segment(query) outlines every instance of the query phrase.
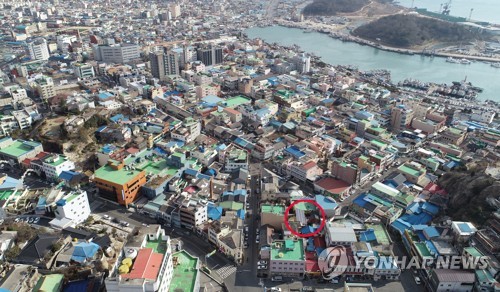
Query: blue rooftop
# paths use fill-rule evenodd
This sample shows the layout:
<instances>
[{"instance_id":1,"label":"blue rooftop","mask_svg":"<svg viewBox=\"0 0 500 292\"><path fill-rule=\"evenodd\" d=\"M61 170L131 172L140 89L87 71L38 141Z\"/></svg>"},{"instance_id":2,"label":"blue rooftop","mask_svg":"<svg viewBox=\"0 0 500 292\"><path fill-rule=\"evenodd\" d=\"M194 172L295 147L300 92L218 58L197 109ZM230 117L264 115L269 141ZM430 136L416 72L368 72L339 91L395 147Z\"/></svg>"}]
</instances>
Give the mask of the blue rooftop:
<instances>
[{"instance_id":1,"label":"blue rooftop","mask_svg":"<svg viewBox=\"0 0 500 292\"><path fill-rule=\"evenodd\" d=\"M338 206L334 199L320 195L316 195L315 198L316 202L325 210L335 210Z\"/></svg>"},{"instance_id":2,"label":"blue rooftop","mask_svg":"<svg viewBox=\"0 0 500 292\"><path fill-rule=\"evenodd\" d=\"M91 242L87 243L88 242L81 242L83 243L78 243L75 247L73 254L71 259L73 260L81 263L85 261L86 259L91 258L96 254L99 249L99 245L96 244Z\"/></svg>"},{"instance_id":3,"label":"blue rooftop","mask_svg":"<svg viewBox=\"0 0 500 292\"><path fill-rule=\"evenodd\" d=\"M62 171L60 175L59 174L59 179L66 181L71 181L74 177L79 175L80 173L72 171Z\"/></svg>"},{"instance_id":4,"label":"blue rooftop","mask_svg":"<svg viewBox=\"0 0 500 292\"><path fill-rule=\"evenodd\" d=\"M202 98L202 101L206 103L214 106L223 101L225 100L213 95L209 95Z\"/></svg>"},{"instance_id":5,"label":"blue rooftop","mask_svg":"<svg viewBox=\"0 0 500 292\"><path fill-rule=\"evenodd\" d=\"M101 148L101 152L104 154L109 154L118 148L114 145L110 144L107 144L105 145Z\"/></svg>"},{"instance_id":6,"label":"blue rooftop","mask_svg":"<svg viewBox=\"0 0 500 292\"><path fill-rule=\"evenodd\" d=\"M118 114L110 118L111 121L115 123L116 123L124 121L129 121L129 118L125 116L122 114Z\"/></svg>"},{"instance_id":7,"label":"blue rooftop","mask_svg":"<svg viewBox=\"0 0 500 292\"><path fill-rule=\"evenodd\" d=\"M458 228L463 232L468 232L466 233L472 232L472 230L468 224L466 223L461 223L457 224Z\"/></svg>"},{"instance_id":8,"label":"blue rooftop","mask_svg":"<svg viewBox=\"0 0 500 292\"><path fill-rule=\"evenodd\" d=\"M433 226L429 226L423 229L423 230L428 238L438 237L440 235L436 228Z\"/></svg>"},{"instance_id":9,"label":"blue rooftop","mask_svg":"<svg viewBox=\"0 0 500 292\"><path fill-rule=\"evenodd\" d=\"M218 206L212 205L208 205L207 208L207 212L208 218L214 220L218 220L221 218L223 210L223 208Z\"/></svg>"},{"instance_id":10,"label":"blue rooftop","mask_svg":"<svg viewBox=\"0 0 500 292\"><path fill-rule=\"evenodd\" d=\"M429 213L429 214L434 216L438 214L440 208L438 206L428 202L425 202L422 206L422 210L425 212Z\"/></svg>"},{"instance_id":11,"label":"blue rooftop","mask_svg":"<svg viewBox=\"0 0 500 292\"><path fill-rule=\"evenodd\" d=\"M114 94L112 94L108 92L102 92L104 93L99 93L98 96L99 99L106 99L114 96L112 95Z\"/></svg>"},{"instance_id":12,"label":"blue rooftop","mask_svg":"<svg viewBox=\"0 0 500 292\"><path fill-rule=\"evenodd\" d=\"M305 156L305 153L295 146L291 146L287 148L285 148L285 152L286 152L296 158L298 158L297 159L302 157Z\"/></svg>"},{"instance_id":13,"label":"blue rooftop","mask_svg":"<svg viewBox=\"0 0 500 292\"><path fill-rule=\"evenodd\" d=\"M391 227L392 227L397 230L400 234L403 234L405 230L410 229L411 226L412 225L407 222L403 220L399 219L398 219L391 223Z\"/></svg>"},{"instance_id":14,"label":"blue rooftop","mask_svg":"<svg viewBox=\"0 0 500 292\"><path fill-rule=\"evenodd\" d=\"M376 241L376 238L375 233L373 229L367 229L367 230L361 233L359 238L361 242L362 241L367 242Z\"/></svg>"}]
</instances>

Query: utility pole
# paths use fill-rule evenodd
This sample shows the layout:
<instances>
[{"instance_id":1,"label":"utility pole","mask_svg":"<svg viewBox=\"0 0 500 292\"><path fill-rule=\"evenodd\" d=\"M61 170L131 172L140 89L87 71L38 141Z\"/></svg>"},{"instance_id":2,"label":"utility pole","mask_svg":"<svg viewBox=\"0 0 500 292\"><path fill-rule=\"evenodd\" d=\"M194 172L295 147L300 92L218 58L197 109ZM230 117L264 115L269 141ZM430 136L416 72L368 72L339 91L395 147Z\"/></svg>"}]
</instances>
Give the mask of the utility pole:
<instances>
[{"instance_id":1,"label":"utility pole","mask_svg":"<svg viewBox=\"0 0 500 292\"><path fill-rule=\"evenodd\" d=\"M471 21L472 15L474 8L471 8L470 11L469 17L469 21Z\"/></svg>"}]
</instances>

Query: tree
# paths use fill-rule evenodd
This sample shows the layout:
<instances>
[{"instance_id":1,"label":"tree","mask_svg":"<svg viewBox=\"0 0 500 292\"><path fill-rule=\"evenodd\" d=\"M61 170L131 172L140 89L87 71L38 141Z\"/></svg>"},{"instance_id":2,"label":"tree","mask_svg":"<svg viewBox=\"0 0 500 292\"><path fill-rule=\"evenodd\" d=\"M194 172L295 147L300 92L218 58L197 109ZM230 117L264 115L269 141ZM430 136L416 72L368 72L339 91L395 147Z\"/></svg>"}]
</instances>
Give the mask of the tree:
<instances>
[{"instance_id":1,"label":"tree","mask_svg":"<svg viewBox=\"0 0 500 292\"><path fill-rule=\"evenodd\" d=\"M17 245L14 245L13 247L5 251L5 259L8 261L10 261L16 258L20 254L21 250Z\"/></svg>"},{"instance_id":2,"label":"tree","mask_svg":"<svg viewBox=\"0 0 500 292\"><path fill-rule=\"evenodd\" d=\"M84 224L89 225L93 224L95 220L95 218L91 215L85 220Z\"/></svg>"},{"instance_id":3,"label":"tree","mask_svg":"<svg viewBox=\"0 0 500 292\"><path fill-rule=\"evenodd\" d=\"M52 245L51 250L54 254L55 253L61 249L63 245L61 242L58 241Z\"/></svg>"},{"instance_id":4,"label":"tree","mask_svg":"<svg viewBox=\"0 0 500 292\"><path fill-rule=\"evenodd\" d=\"M22 243L31 239L36 236L36 231L28 225L26 224L19 224L21 225L14 226L13 230L17 231L17 240L16 238L17 243Z\"/></svg>"}]
</instances>

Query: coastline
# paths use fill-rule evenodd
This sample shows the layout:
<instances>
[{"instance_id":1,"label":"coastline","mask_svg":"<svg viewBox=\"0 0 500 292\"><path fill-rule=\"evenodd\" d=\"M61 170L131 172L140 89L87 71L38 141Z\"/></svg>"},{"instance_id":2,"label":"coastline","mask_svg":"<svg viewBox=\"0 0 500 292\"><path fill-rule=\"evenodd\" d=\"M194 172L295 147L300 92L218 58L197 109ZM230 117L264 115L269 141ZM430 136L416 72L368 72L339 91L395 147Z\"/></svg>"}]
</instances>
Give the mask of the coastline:
<instances>
[{"instance_id":1,"label":"coastline","mask_svg":"<svg viewBox=\"0 0 500 292\"><path fill-rule=\"evenodd\" d=\"M493 63L500 62L500 57L498 58L458 54L439 52L434 52L430 53L423 50L417 50L400 48L387 46L372 42L372 41L361 38L348 34L341 33L337 31L329 31L325 28L308 26L307 24L303 25L299 23L298 23L279 20L275 21L275 25L291 28L295 28L303 30L304 32L308 31L312 31L328 35L332 38L338 39L346 42L350 42L373 47L385 51L408 55L434 56L447 58L449 57L472 60L474 61L491 62ZM317 24L321 26L321 23Z\"/></svg>"}]
</instances>

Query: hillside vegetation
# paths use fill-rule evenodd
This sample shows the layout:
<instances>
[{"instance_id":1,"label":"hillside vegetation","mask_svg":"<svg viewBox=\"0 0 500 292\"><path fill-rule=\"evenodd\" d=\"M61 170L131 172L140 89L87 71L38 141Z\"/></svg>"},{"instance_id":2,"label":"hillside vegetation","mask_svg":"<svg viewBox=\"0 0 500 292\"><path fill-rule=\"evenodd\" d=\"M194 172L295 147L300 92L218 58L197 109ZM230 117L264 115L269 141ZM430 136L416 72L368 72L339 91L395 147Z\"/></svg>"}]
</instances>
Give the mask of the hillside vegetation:
<instances>
[{"instance_id":1,"label":"hillside vegetation","mask_svg":"<svg viewBox=\"0 0 500 292\"><path fill-rule=\"evenodd\" d=\"M303 12L306 15L313 15L332 16L338 13L349 13L354 12L359 10L363 7L368 4L368 0L315 0L314 2L306 6Z\"/></svg>"},{"instance_id":2,"label":"hillside vegetation","mask_svg":"<svg viewBox=\"0 0 500 292\"><path fill-rule=\"evenodd\" d=\"M413 15L396 14L384 17L359 27L353 31L353 35L366 39L379 42L385 45L394 47L407 48L421 45L432 42L465 42L479 39L483 39L486 37L473 29L466 26L430 18Z\"/></svg>"},{"instance_id":3,"label":"hillside vegetation","mask_svg":"<svg viewBox=\"0 0 500 292\"><path fill-rule=\"evenodd\" d=\"M437 184L447 190L450 196L450 200L448 206L448 215L455 220L459 220L470 221L479 226L483 225L496 209L491 207L487 201L491 199L500 199L500 182L485 174L483 168L478 169L458 172L451 172L445 173L439 180Z\"/></svg>"}]
</instances>

